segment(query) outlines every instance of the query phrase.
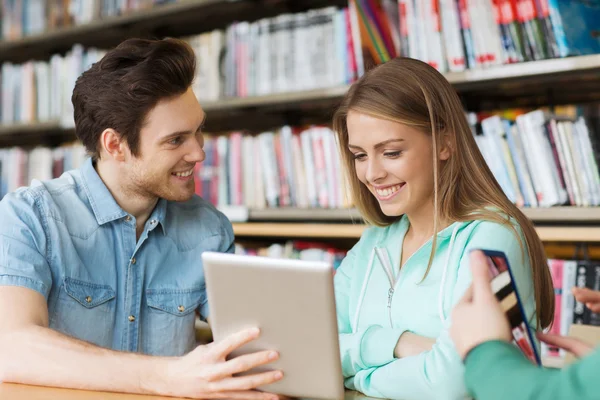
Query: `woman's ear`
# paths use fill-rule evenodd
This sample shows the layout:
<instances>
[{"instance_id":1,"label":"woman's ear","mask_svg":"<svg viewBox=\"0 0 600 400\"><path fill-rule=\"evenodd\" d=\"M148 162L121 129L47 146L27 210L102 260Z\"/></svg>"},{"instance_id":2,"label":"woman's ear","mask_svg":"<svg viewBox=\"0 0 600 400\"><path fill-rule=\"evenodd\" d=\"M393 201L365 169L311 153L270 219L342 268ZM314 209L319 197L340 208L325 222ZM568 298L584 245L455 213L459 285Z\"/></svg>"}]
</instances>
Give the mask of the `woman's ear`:
<instances>
[{"instance_id":1,"label":"woman's ear","mask_svg":"<svg viewBox=\"0 0 600 400\"><path fill-rule=\"evenodd\" d=\"M441 147L439 153L439 159L443 161L445 161L449 159L452 153L452 147L451 138L449 134L442 134L440 143Z\"/></svg>"}]
</instances>

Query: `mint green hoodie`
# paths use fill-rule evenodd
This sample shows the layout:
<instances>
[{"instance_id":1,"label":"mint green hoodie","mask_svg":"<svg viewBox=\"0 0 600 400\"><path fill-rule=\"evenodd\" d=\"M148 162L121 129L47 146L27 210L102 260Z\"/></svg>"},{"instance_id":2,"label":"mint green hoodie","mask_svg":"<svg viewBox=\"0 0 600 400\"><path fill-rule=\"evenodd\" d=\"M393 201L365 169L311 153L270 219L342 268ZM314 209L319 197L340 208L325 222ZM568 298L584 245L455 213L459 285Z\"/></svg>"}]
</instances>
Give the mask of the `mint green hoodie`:
<instances>
[{"instance_id":1,"label":"mint green hoodie","mask_svg":"<svg viewBox=\"0 0 600 400\"><path fill-rule=\"evenodd\" d=\"M428 277L421 282L427 267L432 245L432 238L413 254L398 273L403 239L409 225L408 217L404 216L399 221L385 228L373 227L366 230L359 241L350 251L336 272L335 287L342 368L346 387L363 393L369 396L398 399L461 399L468 395L464 384L464 367L449 336L448 330L450 311L471 283L469 260L469 250L479 248L502 251L508 256L530 325L535 325L535 302L528 252L522 253L518 238L509 227L488 221L457 222L438 233L437 250ZM436 339L433 349L415 356L398 359L394 358L394 349L401 334L406 331Z\"/></svg>"}]
</instances>

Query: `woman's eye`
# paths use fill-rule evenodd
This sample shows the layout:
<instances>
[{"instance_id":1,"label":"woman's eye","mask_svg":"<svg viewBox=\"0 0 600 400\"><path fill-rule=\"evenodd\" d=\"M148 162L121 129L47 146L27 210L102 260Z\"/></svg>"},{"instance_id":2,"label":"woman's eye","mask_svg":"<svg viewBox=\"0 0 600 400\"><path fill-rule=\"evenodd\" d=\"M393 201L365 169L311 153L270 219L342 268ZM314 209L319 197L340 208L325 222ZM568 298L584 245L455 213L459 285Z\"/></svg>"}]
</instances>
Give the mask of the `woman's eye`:
<instances>
[{"instance_id":1,"label":"woman's eye","mask_svg":"<svg viewBox=\"0 0 600 400\"><path fill-rule=\"evenodd\" d=\"M359 161L364 159L366 156L366 154L362 153L358 153L360 154L354 154L353 157L354 159Z\"/></svg>"},{"instance_id":2,"label":"woman's eye","mask_svg":"<svg viewBox=\"0 0 600 400\"><path fill-rule=\"evenodd\" d=\"M392 152L388 152L384 153L384 156L388 157L393 158L399 157L401 155L402 151L394 151Z\"/></svg>"}]
</instances>

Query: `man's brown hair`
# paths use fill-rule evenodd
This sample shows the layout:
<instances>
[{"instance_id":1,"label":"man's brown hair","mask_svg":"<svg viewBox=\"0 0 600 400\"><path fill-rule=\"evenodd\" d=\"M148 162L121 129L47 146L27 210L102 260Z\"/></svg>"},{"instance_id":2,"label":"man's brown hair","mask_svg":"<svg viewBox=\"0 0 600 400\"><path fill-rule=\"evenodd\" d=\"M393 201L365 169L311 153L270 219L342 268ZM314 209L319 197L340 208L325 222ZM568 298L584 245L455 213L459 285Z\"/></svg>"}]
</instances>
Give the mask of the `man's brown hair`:
<instances>
[{"instance_id":1,"label":"man's brown hair","mask_svg":"<svg viewBox=\"0 0 600 400\"><path fill-rule=\"evenodd\" d=\"M160 40L130 39L125 41L115 48L107 52L101 60L95 63L77 79L72 98L74 109L75 131L78 138L84 145L95 161L99 158L99 139L105 129L112 128L126 141L133 155L139 155L139 139L140 131L144 124L148 113L159 101L183 94L191 86L195 75L196 61L193 49L184 41L172 38Z\"/></svg>"}]
</instances>

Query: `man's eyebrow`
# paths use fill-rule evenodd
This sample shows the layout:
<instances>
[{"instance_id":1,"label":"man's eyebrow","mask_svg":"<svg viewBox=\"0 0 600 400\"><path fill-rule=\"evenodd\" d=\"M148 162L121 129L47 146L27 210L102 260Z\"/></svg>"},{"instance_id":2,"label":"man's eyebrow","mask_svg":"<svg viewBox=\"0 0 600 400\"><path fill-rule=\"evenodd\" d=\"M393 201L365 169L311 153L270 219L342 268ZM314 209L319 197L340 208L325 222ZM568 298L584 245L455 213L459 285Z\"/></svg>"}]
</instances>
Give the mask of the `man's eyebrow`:
<instances>
[{"instance_id":1,"label":"man's eyebrow","mask_svg":"<svg viewBox=\"0 0 600 400\"><path fill-rule=\"evenodd\" d=\"M202 129L205 123L206 119L206 115L205 113L202 121L198 127L194 132L188 131L190 130L176 131L171 133L161 138L162 142L178 136L190 134L197 132Z\"/></svg>"}]
</instances>

